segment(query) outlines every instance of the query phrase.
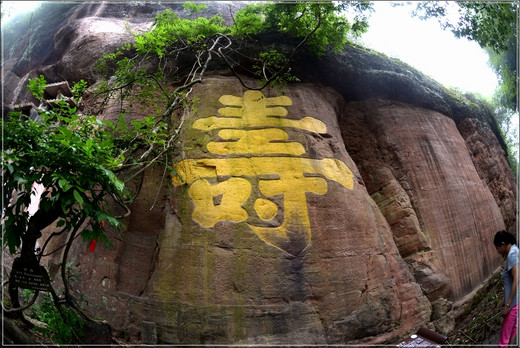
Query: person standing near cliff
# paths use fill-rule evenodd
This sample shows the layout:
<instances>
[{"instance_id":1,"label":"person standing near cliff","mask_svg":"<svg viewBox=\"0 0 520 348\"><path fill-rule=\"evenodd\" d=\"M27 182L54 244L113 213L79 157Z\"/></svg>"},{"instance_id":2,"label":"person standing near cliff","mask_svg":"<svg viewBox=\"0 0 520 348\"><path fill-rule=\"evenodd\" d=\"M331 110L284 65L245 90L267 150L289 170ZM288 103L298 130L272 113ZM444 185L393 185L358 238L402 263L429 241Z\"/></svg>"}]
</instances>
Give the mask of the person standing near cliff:
<instances>
[{"instance_id":1,"label":"person standing near cliff","mask_svg":"<svg viewBox=\"0 0 520 348\"><path fill-rule=\"evenodd\" d=\"M496 233L494 240L494 244L499 254L503 256L506 260L502 275L504 283L505 297L505 306L502 313L504 317L498 343L500 347L507 347L512 339L517 334L518 318L518 286L519 250L516 244L516 238L511 234L503 230Z\"/></svg>"}]
</instances>

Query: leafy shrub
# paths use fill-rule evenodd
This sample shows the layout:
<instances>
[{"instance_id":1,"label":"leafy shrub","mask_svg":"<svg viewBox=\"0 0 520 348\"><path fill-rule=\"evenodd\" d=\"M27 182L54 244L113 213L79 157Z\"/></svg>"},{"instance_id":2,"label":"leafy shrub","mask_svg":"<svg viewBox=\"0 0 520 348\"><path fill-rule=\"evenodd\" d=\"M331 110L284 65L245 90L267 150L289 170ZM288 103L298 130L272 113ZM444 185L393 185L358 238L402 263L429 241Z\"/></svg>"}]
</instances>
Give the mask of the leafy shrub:
<instances>
[{"instance_id":1,"label":"leafy shrub","mask_svg":"<svg viewBox=\"0 0 520 348\"><path fill-rule=\"evenodd\" d=\"M63 319L55 305L50 294L46 293L43 297L40 303L35 305L31 308L33 316L40 321L48 325L46 328L35 328L35 330L42 332L44 336L59 344L67 344L76 343L76 339L74 333L80 338L83 336L83 322L75 310L67 306L61 306L61 309L65 318L65 322Z\"/></svg>"},{"instance_id":2,"label":"leafy shrub","mask_svg":"<svg viewBox=\"0 0 520 348\"><path fill-rule=\"evenodd\" d=\"M43 98L44 93L45 89L45 86L47 83L43 75L41 75L35 79L29 79L29 81L27 87L31 92L38 100L42 100Z\"/></svg>"},{"instance_id":3,"label":"leafy shrub","mask_svg":"<svg viewBox=\"0 0 520 348\"><path fill-rule=\"evenodd\" d=\"M77 82L73 85L71 89L75 100L79 100L83 94L86 90L88 86L87 82L82 79L81 80Z\"/></svg>"}]
</instances>

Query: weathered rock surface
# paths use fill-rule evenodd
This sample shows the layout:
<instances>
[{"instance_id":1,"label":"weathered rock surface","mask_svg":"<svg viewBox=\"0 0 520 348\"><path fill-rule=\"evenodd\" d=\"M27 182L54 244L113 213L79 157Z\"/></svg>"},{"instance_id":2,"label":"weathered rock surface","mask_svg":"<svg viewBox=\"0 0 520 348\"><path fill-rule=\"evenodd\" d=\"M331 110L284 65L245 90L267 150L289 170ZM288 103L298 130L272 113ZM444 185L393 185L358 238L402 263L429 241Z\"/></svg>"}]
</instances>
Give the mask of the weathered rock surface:
<instances>
[{"instance_id":1,"label":"weathered rock surface","mask_svg":"<svg viewBox=\"0 0 520 348\"><path fill-rule=\"evenodd\" d=\"M157 14L169 9L176 12L180 17L187 17L189 13L183 9L182 2L137 2L131 3L102 1L104 2L84 2L76 4L67 2L46 3L39 16L29 20L19 19L19 26L3 35L4 42L2 55L3 69L3 85L11 87L3 89L3 108L7 110L7 104L16 104L26 101L35 101L25 87L29 78L34 78L42 74L46 77L47 81L54 82L66 79L72 83L83 79L93 84L97 78L94 67L97 59L128 42L132 42L133 32L150 29L153 19ZM208 17L218 12L228 24L231 20L231 14L242 6L241 2L209 2L206 9L199 14ZM20 32L28 34L20 38Z\"/></svg>"},{"instance_id":2,"label":"weathered rock surface","mask_svg":"<svg viewBox=\"0 0 520 348\"><path fill-rule=\"evenodd\" d=\"M140 198L132 205L132 215L125 220L128 230L121 236L112 234L113 249L99 245L92 254L87 243L76 242L70 254L82 282L75 284L76 296L85 295L94 314L109 321L120 340L140 341L142 337L162 343L369 344L392 342L424 325L446 333L452 326L451 303L469 293L495 270L500 261L491 241L497 229L516 230L516 185L491 113L480 104L454 98L445 88L409 67L359 48L349 46L343 53L318 59L304 55L294 69L305 83L291 84L282 95L274 90L248 93L234 78L213 73L192 91L200 100L196 111L186 115L177 167L184 179L174 178L174 190L167 189L163 169L147 171ZM11 105L28 99L24 86L27 79L43 73L49 81L84 79L96 83L93 65L101 55L131 39L125 21L132 30L145 30L156 13L179 4L84 3L67 10L67 19L44 32L54 37L47 54L39 62L34 55L30 65L15 64L24 51L22 45L5 65L4 100ZM119 113L119 104L113 103L96 115L113 120ZM84 95L83 110L99 110L93 95ZM132 118L145 117L146 110L126 105ZM59 256L46 260L51 276L56 274ZM60 247L59 239L48 250Z\"/></svg>"},{"instance_id":3,"label":"weathered rock surface","mask_svg":"<svg viewBox=\"0 0 520 348\"><path fill-rule=\"evenodd\" d=\"M464 141L452 119L440 113L399 103L379 100L369 100L362 102L351 102L346 108L341 119L344 140L349 150L351 138L356 152L351 155L359 167L367 166L364 178L369 192L377 197L382 195L393 202L393 206L384 205L384 214L391 225L396 226L394 234L399 242L400 234L411 230L416 247L413 253L432 249L440 261L441 268L450 280L455 300L460 298L484 280L496 266L500 259L491 246L495 231L505 228L501 212L488 187L482 183ZM409 246L405 243L402 247L404 257L411 257ZM385 175L380 175L381 170L373 170L374 166L388 168ZM354 131L360 128L365 132L361 137ZM392 190L387 188L392 184L399 189ZM406 196L409 200L403 199L400 195ZM482 267L473 267L478 263ZM481 252L474 253L475 248Z\"/></svg>"},{"instance_id":4,"label":"weathered rock surface","mask_svg":"<svg viewBox=\"0 0 520 348\"><path fill-rule=\"evenodd\" d=\"M313 183L317 178L284 179L279 182L283 186L284 180L298 189L299 181L308 182L300 194L304 199L297 207L282 199L294 193L281 191L272 200L280 211L269 226L280 225L276 220L288 220L294 208L307 210L311 239L308 245L296 249L275 239L267 240L251 228L259 224L258 209L251 199L241 204L249 217L243 219L232 217L217 219L212 227L203 227L205 216L196 217L197 197L190 185L179 182L174 193L166 195L166 199L149 211L148 205L158 193L161 172L150 173L145 180L144 197L135 204L128 222L128 230L121 239L114 239L115 250L102 250L90 255L83 244L75 245L76 259L87 282L82 291L86 293L98 292L88 301L97 301L98 314L111 319L119 332L127 325L138 327L139 320L157 322L159 341L165 343L223 343L232 342L281 344L292 342L324 344L328 343L357 342L373 343L391 340L416 328L417 323L429 321L431 306L398 251L388 224L367 192L360 175L345 149L337 122L337 113L345 103L338 94L319 85L303 84L285 89L285 97L291 100L287 118L298 120L305 114L326 124L326 132L320 133L294 129L289 138L302 144L306 154L303 159L286 155L264 158L264 162L273 159L281 164L291 158L299 161L335 159L351 168L353 181L350 189L332 180L324 181L325 191L313 192ZM208 144L218 142L217 131L205 136L203 130L192 129L198 120L217 115L223 106L219 99L224 95L242 96L246 92L234 78L210 77L194 90L193 95L202 99L197 112L189 115L185 121L183 147L189 148L184 157L198 161L215 157L224 161L216 165L224 166L228 156L216 156L208 150ZM276 184L277 171L265 180L256 179L255 172L238 176L223 174L210 183L210 187L218 187L233 179L238 181L221 192L221 203L210 208L222 212L233 198L234 187L246 178L253 187L257 185L263 191L261 181ZM261 158L266 154L248 155L246 159ZM109 299L105 309L100 299L104 297ZM305 231L305 221L300 221L298 226ZM252 197L258 194L257 188L252 188ZM106 267L96 267L101 261ZM261 165L254 170L263 170Z\"/></svg>"},{"instance_id":5,"label":"weathered rock surface","mask_svg":"<svg viewBox=\"0 0 520 348\"><path fill-rule=\"evenodd\" d=\"M484 185L488 187L493 195L502 213L506 227L510 232L514 233L516 226L516 216L517 184L514 178L507 170L505 171L501 168L507 168L507 160L502 151L496 138L488 124L478 119L467 118L457 124L460 133L464 139L476 169Z\"/></svg>"}]
</instances>

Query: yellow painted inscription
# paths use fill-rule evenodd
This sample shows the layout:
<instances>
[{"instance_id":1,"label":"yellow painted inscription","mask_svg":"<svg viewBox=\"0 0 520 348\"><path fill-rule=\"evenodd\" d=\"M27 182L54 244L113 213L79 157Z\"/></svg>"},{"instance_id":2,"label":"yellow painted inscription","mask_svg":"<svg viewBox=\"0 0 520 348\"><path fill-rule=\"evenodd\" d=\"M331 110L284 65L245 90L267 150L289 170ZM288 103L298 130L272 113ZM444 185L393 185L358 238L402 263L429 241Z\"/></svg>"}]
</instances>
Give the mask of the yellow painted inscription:
<instances>
[{"instance_id":1,"label":"yellow painted inscription","mask_svg":"<svg viewBox=\"0 0 520 348\"><path fill-rule=\"evenodd\" d=\"M208 152L220 155L234 155L228 158L187 159L173 165L181 178L173 176L174 185L189 184L189 193L194 203L193 219L206 228L210 228L220 221L246 222L260 238L269 244L296 255L305 249L311 242L311 227L307 206L307 193L326 195L328 188L327 179L338 183L349 190L353 188L353 173L341 160L329 158L319 160L301 157L306 151L303 145L290 139L284 128L292 128L317 133L326 133L325 123L311 117L305 117L299 120L287 119L287 111L283 106L293 105L288 96L269 98L259 91L246 91L243 97L224 95L218 101L227 106L218 110L220 115L197 119L192 128L202 131L218 130L218 139L207 144ZM248 200L254 204L247 205Z\"/></svg>"},{"instance_id":2,"label":"yellow painted inscription","mask_svg":"<svg viewBox=\"0 0 520 348\"><path fill-rule=\"evenodd\" d=\"M232 154L279 154L300 155L305 153L305 149L300 143L294 142L288 142L288 135L284 130L274 128L255 130L241 130L229 129L219 130L218 136L229 141L223 142L210 142L207 147L210 152L223 155Z\"/></svg>"}]
</instances>

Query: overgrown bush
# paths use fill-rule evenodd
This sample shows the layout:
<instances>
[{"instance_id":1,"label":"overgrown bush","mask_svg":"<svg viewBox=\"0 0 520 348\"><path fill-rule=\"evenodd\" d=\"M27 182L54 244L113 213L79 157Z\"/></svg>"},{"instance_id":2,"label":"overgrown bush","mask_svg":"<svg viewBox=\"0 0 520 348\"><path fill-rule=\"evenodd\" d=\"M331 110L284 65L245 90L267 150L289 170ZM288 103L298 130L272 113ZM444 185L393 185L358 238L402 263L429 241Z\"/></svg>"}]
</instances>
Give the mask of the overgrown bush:
<instances>
[{"instance_id":1,"label":"overgrown bush","mask_svg":"<svg viewBox=\"0 0 520 348\"><path fill-rule=\"evenodd\" d=\"M69 344L82 342L83 334L83 330L84 322L75 310L68 306L61 306L62 316L54 303L52 297L48 292L42 298L40 303L31 307L32 316L36 319L46 324L46 328L35 327L35 330L40 332L46 337L59 344Z\"/></svg>"}]
</instances>

